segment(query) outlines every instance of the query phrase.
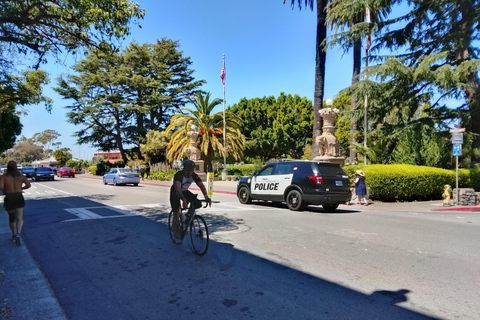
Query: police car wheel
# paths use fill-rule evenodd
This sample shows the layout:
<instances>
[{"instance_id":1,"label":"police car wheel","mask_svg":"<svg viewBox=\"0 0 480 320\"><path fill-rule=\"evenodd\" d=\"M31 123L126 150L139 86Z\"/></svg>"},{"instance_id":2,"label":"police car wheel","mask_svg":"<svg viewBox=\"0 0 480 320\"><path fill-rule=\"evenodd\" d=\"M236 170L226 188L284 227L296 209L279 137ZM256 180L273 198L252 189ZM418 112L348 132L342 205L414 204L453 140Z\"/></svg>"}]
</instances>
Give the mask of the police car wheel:
<instances>
[{"instance_id":1,"label":"police car wheel","mask_svg":"<svg viewBox=\"0 0 480 320\"><path fill-rule=\"evenodd\" d=\"M286 202L289 209L293 211L299 211L303 209L304 207L304 202L302 196L300 192L296 190L291 190L287 195Z\"/></svg>"},{"instance_id":2,"label":"police car wheel","mask_svg":"<svg viewBox=\"0 0 480 320\"><path fill-rule=\"evenodd\" d=\"M340 204L323 204L322 206L325 210L329 211L333 211L337 209L339 205Z\"/></svg>"},{"instance_id":3,"label":"police car wheel","mask_svg":"<svg viewBox=\"0 0 480 320\"><path fill-rule=\"evenodd\" d=\"M250 192L248 188L244 186L245 187L241 187L238 192L238 196L240 203L245 204L250 204L252 200L251 197Z\"/></svg>"}]
</instances>

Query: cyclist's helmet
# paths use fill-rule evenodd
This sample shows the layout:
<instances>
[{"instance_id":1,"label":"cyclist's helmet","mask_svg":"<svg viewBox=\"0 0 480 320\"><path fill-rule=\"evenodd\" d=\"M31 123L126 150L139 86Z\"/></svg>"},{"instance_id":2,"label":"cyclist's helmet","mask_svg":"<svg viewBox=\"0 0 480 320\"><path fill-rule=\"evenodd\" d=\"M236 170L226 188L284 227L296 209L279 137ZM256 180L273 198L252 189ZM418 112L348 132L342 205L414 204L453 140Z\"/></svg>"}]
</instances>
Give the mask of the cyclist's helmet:
<instances>
[{"instance_id":1,"label":"cyclist's helmet","mask_svg":"<svg viewBox=\"0 0 480 320\"><path fill-rule=\"evenodd\" d=\"M195 166L195 162L193 160L187 159L188 160L184 160L183 165L183 169L186 171L194 170Z\"/></svg>"}]
</instances>

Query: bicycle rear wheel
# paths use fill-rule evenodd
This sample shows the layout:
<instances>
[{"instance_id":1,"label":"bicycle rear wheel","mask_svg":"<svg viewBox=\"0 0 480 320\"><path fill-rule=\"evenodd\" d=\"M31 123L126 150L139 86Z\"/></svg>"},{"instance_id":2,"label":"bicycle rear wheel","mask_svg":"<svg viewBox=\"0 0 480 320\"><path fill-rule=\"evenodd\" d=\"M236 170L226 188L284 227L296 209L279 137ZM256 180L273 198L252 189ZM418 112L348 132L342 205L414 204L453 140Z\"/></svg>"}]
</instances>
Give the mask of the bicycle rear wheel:
<instances>
[{"instance_id":1,"label":"bicycle rear wheel","mask_svg":"<svg viewBox=\"0 0 480 320\"><path fill-rule=\"evenodd\" d=\"M190 225L190 237L193 250L199 255L202 256L207 252L209 243L209 235L207 225L204 219L200 215L195 215Z\"/></svg>"}]
</instances>

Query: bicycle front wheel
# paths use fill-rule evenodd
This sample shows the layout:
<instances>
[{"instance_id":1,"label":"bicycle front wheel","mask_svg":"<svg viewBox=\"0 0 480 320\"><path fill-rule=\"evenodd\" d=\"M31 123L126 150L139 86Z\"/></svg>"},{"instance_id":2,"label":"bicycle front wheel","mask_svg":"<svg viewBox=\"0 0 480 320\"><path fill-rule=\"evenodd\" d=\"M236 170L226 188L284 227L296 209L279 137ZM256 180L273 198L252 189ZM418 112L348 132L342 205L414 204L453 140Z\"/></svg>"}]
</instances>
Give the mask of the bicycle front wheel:
<instances>
[{"instance_id":1,"label":"bicycle front wheel","mask_svg":"<svg viewBox=\"0 0 480 320\"><path fill-rule=\"evenodd\" d=\"M169 215L168 222L168 228L170 237L173 242L174 240L174 233L173 222L174 214L172 210Z\"/></svg>"},{"instance_id":2,"label":"bicycle front wheel","mask_svg":"<svg viewBox=\"0 0 480 320\"><path fill-rule=\"evenodd\" d=\"M207 225L204 219L200 215L195 215L190 225L190 237L193 250L199 255L202 256L207 252L209 243L209 235Z\"/></svg>"}]
</instances>

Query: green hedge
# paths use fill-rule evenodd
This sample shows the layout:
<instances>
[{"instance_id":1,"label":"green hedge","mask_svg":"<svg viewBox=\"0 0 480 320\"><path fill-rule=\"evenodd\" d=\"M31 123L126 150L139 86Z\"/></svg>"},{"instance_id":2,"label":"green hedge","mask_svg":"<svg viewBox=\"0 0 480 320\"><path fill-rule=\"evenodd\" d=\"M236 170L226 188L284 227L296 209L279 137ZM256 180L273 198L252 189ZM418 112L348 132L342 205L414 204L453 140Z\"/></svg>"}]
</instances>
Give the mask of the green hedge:
<instances>
[{"instance_id":1,"label":"green hedge","mask_svg":"<svg viewBox=\"0 0 480 320\"><path fill-rule=\"evenodd\" d=\"M390 165L370 165L366 166L360 165L347 166L343 167L349 176L352 188L354 185L355 171L361 169L365 174L367 187L370 187L370 196L373 200L390 201L438 200L442 198L442 191L445 184L450 184L454 189L456 180L456 174L454 170L449 170L437 168L402 164L394 164ZM459 169L459 188L472 188L476 190L480 190L480 169Z\"/></svg>"},{"instance_id":2,"label":"green hedge","mask_svg":"<svg viewBox=\"0 0 480 320\"><path fill-rule=\"evenodd\" d=\"M172 169L164 171L159 171L151 172L150 177L155 180L167 181L173 179L173 178L175 174L178 170Z\"/></svg>"},{"instance_id":3,"label":"green hedge","mask_svg":"<svg viewBox=\"0 0 480 320\"><path fill-rule=\"evenodd\" d=\"M230 175L234 175L238 177L245 176L251 176L254 171L256 170L256 166L252 164L247 164L249 165L240 165L232 167L227 167L227 174Z\"/></svg>"}]
</instances>

